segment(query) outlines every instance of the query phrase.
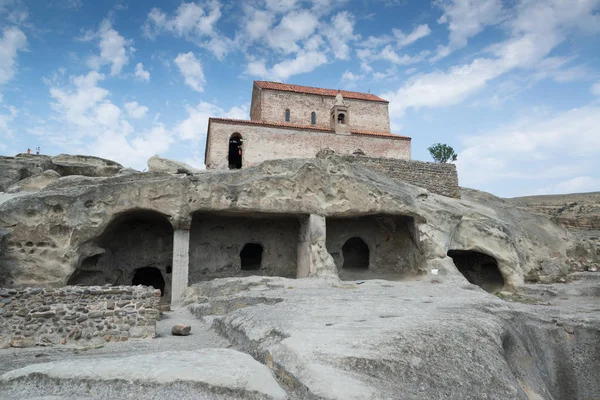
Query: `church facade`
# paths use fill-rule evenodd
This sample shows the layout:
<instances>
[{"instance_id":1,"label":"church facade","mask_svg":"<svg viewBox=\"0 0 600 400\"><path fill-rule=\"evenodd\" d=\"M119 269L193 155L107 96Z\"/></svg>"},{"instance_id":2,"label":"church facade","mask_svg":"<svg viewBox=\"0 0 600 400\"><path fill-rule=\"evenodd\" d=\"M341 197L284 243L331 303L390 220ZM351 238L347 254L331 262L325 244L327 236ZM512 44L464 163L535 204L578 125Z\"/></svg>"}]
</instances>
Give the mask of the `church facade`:
<instances>
[{"instance_id":1,"label":"church facade","mask_svg":"<svg viewBox=\"0 0 600 400\"><path fill-rule=\"evenodd\" d=\"M250 111L250 120L243 120L219 118L209 118L205 158L206 169L237 169L255 165L268 160L296 158L314 158L320 150L330 149L340 154L407 160L411 158L411 138L391 133L388 108L388 101L372 94L262 81L254 81Z\"/></svg>"}]
</instances>

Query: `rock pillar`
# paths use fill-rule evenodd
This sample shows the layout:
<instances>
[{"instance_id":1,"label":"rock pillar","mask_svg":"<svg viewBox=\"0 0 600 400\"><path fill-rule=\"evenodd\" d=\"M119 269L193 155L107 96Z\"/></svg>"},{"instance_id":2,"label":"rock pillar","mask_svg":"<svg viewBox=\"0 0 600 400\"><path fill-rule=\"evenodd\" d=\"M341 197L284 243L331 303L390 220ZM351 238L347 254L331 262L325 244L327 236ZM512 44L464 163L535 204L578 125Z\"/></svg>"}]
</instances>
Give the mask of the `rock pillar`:
<instances>
[{"instance_id":1,"label":"rock pillar","mask_svg":"<svg viewBox=\"0 0 600 400\"><path fill-rule=\"evenodd\" d=\"M333 259L326 249L326 220L324 216L311 214L301 220L300 232L297 255L297 278L313 277L328 278L337 278L337 270Z\"/></svg>"},{"instance_id":2,"label":"rock pillar","mask_svg":"<svg viewBox=\"0 0 600 400\"><path fill-rule=\"evenodd\" d=\"M189 255L189 246L190 230L179 229L174 231L173 255L172 272L172 291L171 300L172 304L177 304L182 298L188 285Z\"/></svg>"}]
</instances>

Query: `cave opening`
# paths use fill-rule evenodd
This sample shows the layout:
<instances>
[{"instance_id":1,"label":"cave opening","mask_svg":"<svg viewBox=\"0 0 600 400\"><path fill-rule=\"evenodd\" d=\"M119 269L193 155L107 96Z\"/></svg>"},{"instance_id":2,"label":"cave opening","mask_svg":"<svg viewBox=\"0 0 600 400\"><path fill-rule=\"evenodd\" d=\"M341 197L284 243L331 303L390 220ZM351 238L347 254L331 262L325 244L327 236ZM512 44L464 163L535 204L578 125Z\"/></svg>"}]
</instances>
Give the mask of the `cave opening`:
<instances>
[{"instance_id":1,"label":"cave opening","mask_svg":"<svg viewBox=\"0 0 600 400\"><path fill-rule=\"evenodd\" d=\"M505 283L504 278L498 267L496 259L486 254L475 251L451 250L446 254L452 258L454 263L457 268L469 282L478 286L490 293L495 293L503 289Z\"/></svg>"},{"instance_id":2,"label":"cave opening","mask_svg":"<svg viewBox=\"0 0 600 400\"><path fill-rule=\"evenodd\" d=\"M132 285L138 285L151 286L161 291L161 296L164 296L165 288L165 281L160 270L155 267L143 267L136 270L132 279Z\"/></svg>"},{"instance_id":3,"label":"cave opening","mask_svg":"<svg viewBox=\"0 0 600 400\"><path fill-rule=\"evenodd\" d=\"M261 267L263 250L263 246L259 244L253 243L246 243L240 253L241 265L241 270L252 271L259 270Z\"/></svg>"},{"instance_id":4,"label":"cave opening","mask_svg":"<svg viewBox=\"0 0 600 400\"><path fill-rule=\"evenodd\" d=\"M342 247L343 259L343 269L362 270L369 270L369 263L370 253L368 245L359 237L352 237L346 241Z\"/></svg>"}]
</instances>

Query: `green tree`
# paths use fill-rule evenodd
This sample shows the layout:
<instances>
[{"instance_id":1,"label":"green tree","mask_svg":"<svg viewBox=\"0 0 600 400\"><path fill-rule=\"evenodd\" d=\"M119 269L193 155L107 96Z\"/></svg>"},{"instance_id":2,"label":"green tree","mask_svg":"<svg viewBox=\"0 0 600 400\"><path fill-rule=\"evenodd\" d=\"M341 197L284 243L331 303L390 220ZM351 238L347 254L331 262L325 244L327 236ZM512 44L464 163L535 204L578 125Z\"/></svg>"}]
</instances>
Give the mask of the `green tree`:
<instances>
[{"instance_id":1,"label":"green tree","mask_svg":"<svg viewBox=\"0 0 600 400\"><path fill-rule=\"evenodd\" d=\"M457 161L457 155L452 147L445 144L437 143L428 148L428 149L432 157L436 162L445 163L451 161Z\"/></svg>"}]
</instances>

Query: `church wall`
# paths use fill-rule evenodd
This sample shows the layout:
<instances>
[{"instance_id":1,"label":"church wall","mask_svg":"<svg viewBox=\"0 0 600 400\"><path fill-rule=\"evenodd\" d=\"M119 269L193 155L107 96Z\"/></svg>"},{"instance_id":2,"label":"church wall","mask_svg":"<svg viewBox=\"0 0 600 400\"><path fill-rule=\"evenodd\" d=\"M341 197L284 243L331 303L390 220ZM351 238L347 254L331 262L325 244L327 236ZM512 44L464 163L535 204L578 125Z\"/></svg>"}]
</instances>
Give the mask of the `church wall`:
<instances>
[{"instance_id":1,"label":"church wall","mask_svg":"<svg viewBox=\"0 0 600 400\"><path fill-rule=\"evenodd\" d=\"M261 90L262 94L260 105L260 118L250 117L254 120L258 120L281 123L285 122L285 110L290 108L290 123L307 126L311 125L311 113L316 111L316 126L330 129L330 112L335 102L334 97L269 90ZM390 132L390 125L388 109L388 103L345 98L344 101L348 107L349 113L350 129L380 132Z\"/></svg>"},{"instance_id":2,"label":"church wall","mask_svg":"<svg viewBox=\"0 0 600 400\"><path fill-rule=\"evenodd\" d=\"M241 134L243 139L243 168L256 165L268 160L295 158L315 158L317 153L322 149L329 148L340 154L350 154L359 149L363 151L366 156L410 160L411 144L410 140L375 137L364 135L338 135L334 133L288 128L283 128L237 123L222 122L213 120L210 125L210 137L206 168L211 169L228 169L228 142L231 135L236 132Z\"/></svg>"}]
</instances>

